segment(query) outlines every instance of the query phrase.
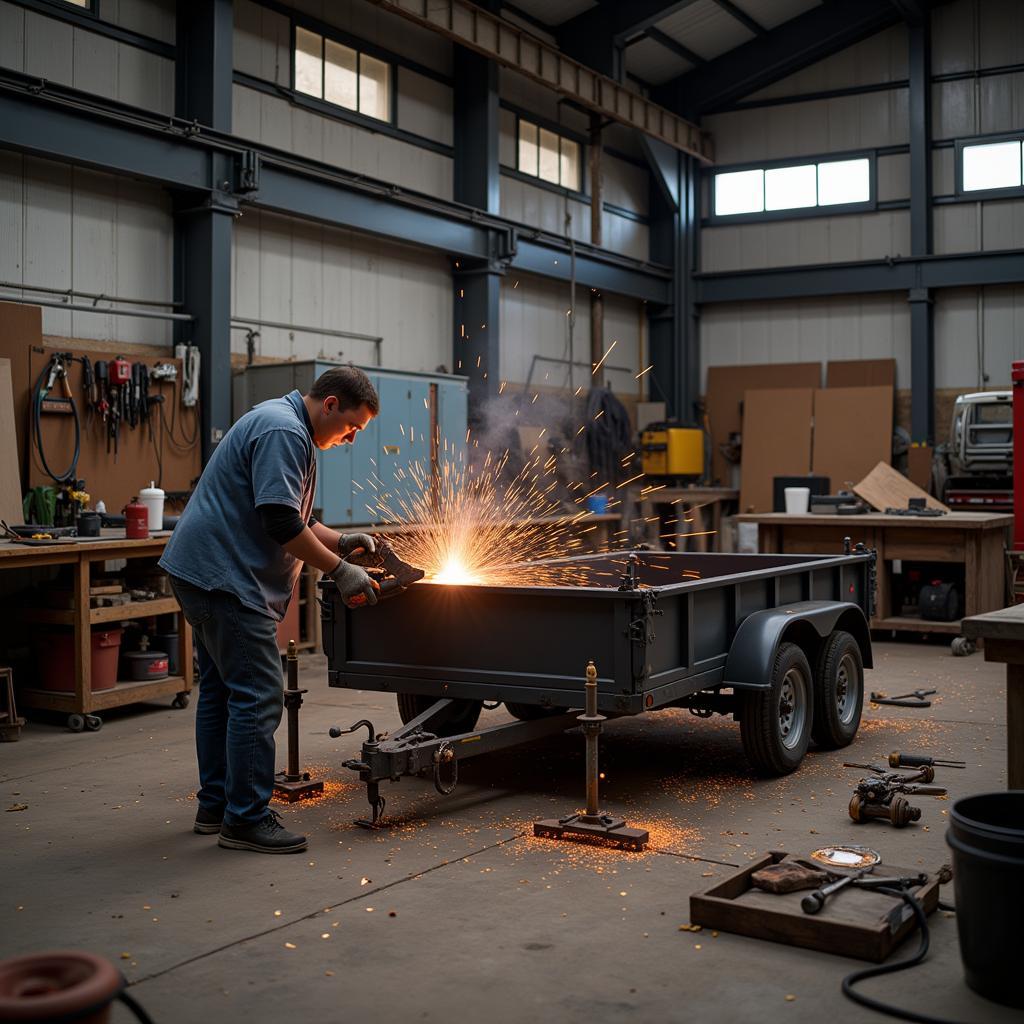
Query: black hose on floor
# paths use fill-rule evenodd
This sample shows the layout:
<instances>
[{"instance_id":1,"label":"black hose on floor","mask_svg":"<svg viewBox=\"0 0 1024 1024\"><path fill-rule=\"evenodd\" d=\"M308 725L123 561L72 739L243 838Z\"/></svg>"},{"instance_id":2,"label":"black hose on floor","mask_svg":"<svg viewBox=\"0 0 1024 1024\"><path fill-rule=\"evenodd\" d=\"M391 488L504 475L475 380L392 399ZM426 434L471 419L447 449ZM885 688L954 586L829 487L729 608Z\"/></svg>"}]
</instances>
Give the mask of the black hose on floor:
<instances>
[{"instance_id":1,"label":"black hose on floor","mask_svg":"<svg viewBox=\"0 0 1024 1024\"><path fill-rule=\"evenodd\" d=\"M911 907L920 930L920 943L916 952L907 959L889 964L885 964L856 971L845 977L842 982L842 992L849 999L877 1012L921 1024L964 1024L964 1022L935 1017L893 1006L855 991L853 986L864 980L904 970L923 962L929 948L930 936L926 915L920 902L915 896L903 889L879 889L875 891L899 897Z\"/></svg>"}]
</instances>

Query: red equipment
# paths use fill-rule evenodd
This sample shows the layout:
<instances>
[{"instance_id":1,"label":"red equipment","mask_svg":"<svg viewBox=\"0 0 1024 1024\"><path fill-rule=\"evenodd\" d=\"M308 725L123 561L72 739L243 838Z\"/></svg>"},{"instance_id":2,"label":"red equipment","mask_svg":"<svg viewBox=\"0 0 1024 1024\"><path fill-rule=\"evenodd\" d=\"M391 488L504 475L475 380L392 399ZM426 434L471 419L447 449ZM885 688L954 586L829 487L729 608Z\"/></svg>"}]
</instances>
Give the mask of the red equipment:
<instances>
[{"instance_id":1,"label":"red equipment","mask_svg":"<svg viewBox=\"0 0 1024 1024\"><path fill-rule=\"evenodd\" d=\"M109 361L108 365L109 383L112 386L120 386L131 382L131 363L127 360L119 357Z\"/></svg>"},{"instance_id":2,"label":"red equipment","mask_svg":"<svg viewBox=\"0 0 1024 1024\"><path fill-rule=\"evenodd\" d=\"M138 501L138 497L133 497L131 502L124 508L126 535L126 539L148 539L149 535L148 522L148 507Z\"/></svg>"}]
</instances>

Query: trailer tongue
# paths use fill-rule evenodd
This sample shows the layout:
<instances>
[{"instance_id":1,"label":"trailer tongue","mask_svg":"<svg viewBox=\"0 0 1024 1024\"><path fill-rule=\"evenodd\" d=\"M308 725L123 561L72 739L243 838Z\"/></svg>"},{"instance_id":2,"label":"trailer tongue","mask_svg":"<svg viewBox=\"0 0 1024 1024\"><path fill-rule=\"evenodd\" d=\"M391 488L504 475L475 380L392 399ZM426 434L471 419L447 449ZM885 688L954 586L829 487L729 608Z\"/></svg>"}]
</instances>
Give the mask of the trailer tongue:
<instances>
[{"instance_id":1,"label":"trailer tongue","mask_svg":"<svg viewBox=\"0 0 1024 1024\"><path fill-rule=\"evenodd\" d=\"M455 789L461 760L575 728L585 703L584 666L595 663L594 709L609 718L683 706L696 715L731 714L740 722L744 751L756 772L777 776L797 769L811 740L831 748L848 745L858 730L864 694L863 668L872 666L868 621L874 596L875 554L849 544L842 555L759 555L623 552L561 560L584 572L587 586L521 587L413 585L399 600L356 611L345 607L331 581L322 584L323 643L330 686L396 692L404 727L380 736L366 719L331 736L367 729L360 756L343 763L365 782L372 815L364 824L377 825L385 808L379 782L428 771L442 795ZM519 721L476 730L483 702L502 702Z\"/></svg>"}]
</instances>

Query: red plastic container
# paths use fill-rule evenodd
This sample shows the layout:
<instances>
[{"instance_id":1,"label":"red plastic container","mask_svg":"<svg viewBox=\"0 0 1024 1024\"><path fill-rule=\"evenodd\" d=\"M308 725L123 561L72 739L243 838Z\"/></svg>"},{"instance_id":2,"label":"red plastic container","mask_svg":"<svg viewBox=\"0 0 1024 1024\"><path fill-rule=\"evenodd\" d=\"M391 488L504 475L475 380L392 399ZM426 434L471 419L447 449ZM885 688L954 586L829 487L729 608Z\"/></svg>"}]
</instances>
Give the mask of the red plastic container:
<instances>
[{"instance_id":1,"label":"red plastic container","mask_svg":"<svg viewBox=\"0 0 1024 1024\"><path fill-rule=\"evenodd\" d=\"M74 633L70 630L41 633L36 635L36 652L40 688L47 690L74 693L75 685L74 660ZM116 685L122 630L118 629L93 630L91 640L91 688L93 692L110 689Z\"/></svg>"}]
</instances>

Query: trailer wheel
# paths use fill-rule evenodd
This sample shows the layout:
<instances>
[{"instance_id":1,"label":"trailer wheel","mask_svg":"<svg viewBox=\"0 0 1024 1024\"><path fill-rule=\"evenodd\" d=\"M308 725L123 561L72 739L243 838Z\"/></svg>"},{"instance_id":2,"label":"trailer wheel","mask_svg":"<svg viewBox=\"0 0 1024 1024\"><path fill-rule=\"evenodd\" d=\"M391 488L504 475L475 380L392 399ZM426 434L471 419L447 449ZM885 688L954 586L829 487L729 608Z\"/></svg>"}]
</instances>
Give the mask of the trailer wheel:
<instances>
[{"instance_id":1,"label":"trailer wheel","mask_svg":"<svg viewBox=\"0 0 1024 1024\"><path fill-rule=\"evenodd\" d=\"M447 716L434 722L432 728L438 736L446 737L472 731L476 726L482 707L482 701L463 699L455 699L449 709ZM397 697L398 709L403 724L410 722L436 702L436 698L423 695L399 693Z\"/></svg>"},{"instance_id":2,"label":"trailer wheel","mask_svg":"<svg viewBox=\"0 0 1024 1024\"><path fill-rule=\"evenodd\" d=\"M812 737L820 748L835 749L849 745L857 733L861 719L864 694L864 682L863 662L859 644L849 632L838 630L831 633L822 646L814 676L814 709Z\"/></svg>"},{"instance_id":3,"label":"trailer wheel","mask_svg":"<svg viewBox=\"0 0 1024 1024\"><path fill-rule=\"evenodd\" d=\"M779 645L771 673L769 689L744 692L740 724L744 751L751 765L758 774L777 776L793 772L802 761L810 740L813 712L812 674L806 655L797 644L786 642Z\"/></svg>"},{"instance_id":4,"label":"trailer wheel","mask_svg":"<svg viewBox=\"0 0 1024 1024\"><path fill-rule=\"evenodd\" d=\"M529 704L524 704L505 701L505 707L512 716L521 721L532 721L564 713L569 709L562 707L551 707Z\"/></svg>"}]
</instances>

